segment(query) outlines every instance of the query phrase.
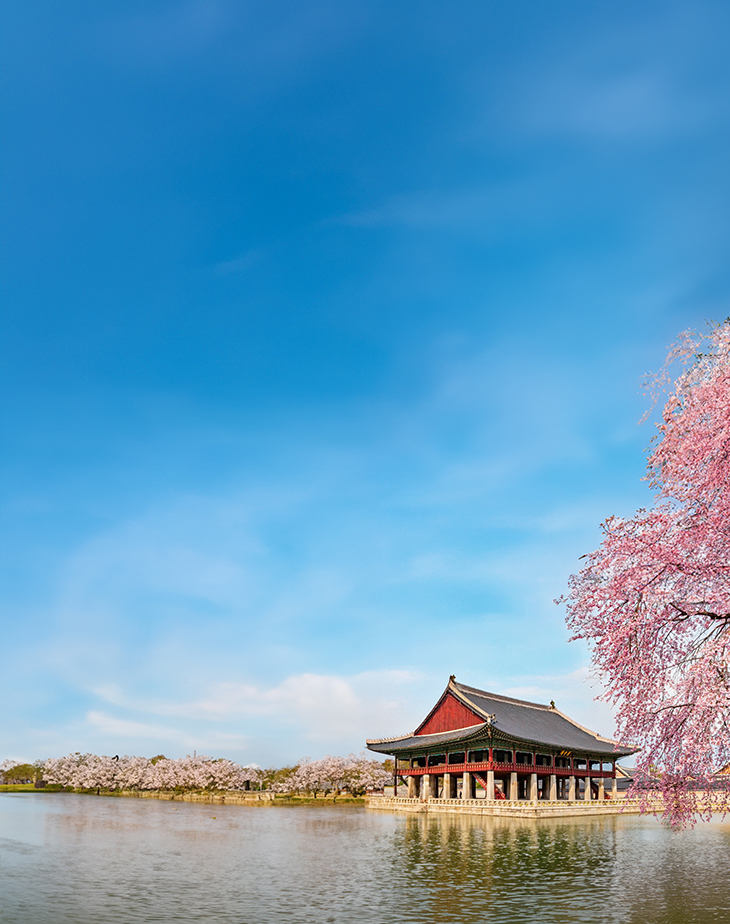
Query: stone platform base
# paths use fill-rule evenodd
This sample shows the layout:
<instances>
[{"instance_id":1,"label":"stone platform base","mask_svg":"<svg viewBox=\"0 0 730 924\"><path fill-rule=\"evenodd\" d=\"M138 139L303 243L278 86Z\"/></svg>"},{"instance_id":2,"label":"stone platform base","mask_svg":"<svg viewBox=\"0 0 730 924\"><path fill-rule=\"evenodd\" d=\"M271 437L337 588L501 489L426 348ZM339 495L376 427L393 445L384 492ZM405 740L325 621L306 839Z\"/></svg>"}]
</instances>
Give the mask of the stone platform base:
<instances>
[{"instance_id":1,"label":"stone platform base","mask_svg":"<svg viewBox=\"0 0 730 924\"><path fill-rule=\"evenodd\" d=\"M640 808L638 800L619 799L615 801L535 801L488 801L484 799L463 800L459 799L433 799L422 801L416 799L385 797L376 795L367 797L366 804L369 809L414 813L460 814L523 818L551 818L575 816L591 816L625 814L639 814Z\"/></svg>"}]
</instances>

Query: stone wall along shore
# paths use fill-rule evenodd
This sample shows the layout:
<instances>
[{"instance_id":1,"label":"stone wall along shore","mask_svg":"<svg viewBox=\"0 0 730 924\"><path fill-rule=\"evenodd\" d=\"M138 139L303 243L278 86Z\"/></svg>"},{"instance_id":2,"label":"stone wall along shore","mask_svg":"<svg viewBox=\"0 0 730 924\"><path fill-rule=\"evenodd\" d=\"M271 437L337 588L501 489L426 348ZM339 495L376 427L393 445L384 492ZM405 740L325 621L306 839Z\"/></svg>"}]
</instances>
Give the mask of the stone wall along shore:
<instances>
[{"instance_id":1,"label":"stone wall along shore","mask_svg":"<svg viewBox=\"0 0 730 924\"><path fill-rule=\"evenodd\" d=\"M460 799L447 800L443 799L423 801L416 799L370 796L366 803L369 809L414 813L460 814L528 818L546 818L627 814L640 814L640 805L638 800L594 801L589 802L579 801L572 802L564 801L487 801L483 799L464 800Z\"/></svg>"},{"instance_id":2,"label":"stone wall along shore","mask_svg":"<svg viewBox=\"0 0 730 924\"><path fill-rule=\"evenodd\" d=\"M265 791L216 792L185 792L133 791L117 791L104 794L122 797L142 798L195 803L237 805L264 805L273 803L275 794Z\"/></svg>"}]
</instances>

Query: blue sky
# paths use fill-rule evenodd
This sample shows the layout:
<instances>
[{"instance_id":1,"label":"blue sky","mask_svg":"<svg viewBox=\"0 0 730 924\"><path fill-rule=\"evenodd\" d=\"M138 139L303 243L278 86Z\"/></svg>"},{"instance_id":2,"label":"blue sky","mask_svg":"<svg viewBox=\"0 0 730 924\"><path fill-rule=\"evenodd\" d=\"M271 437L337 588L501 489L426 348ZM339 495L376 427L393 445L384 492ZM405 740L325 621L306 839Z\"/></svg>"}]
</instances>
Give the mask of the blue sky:
<instances>
[{"instance_id":1,"label":"blue sky","mask_svg":"<svg viewBox=\"0 0 730 924\"><path fill-rule=\"evenodd\" d=\"M629 514L652 499L641 478L652 425L637 426L647 404L639 385L679 331L728 314L730 215L730 9L725 3L565 3L188 2L48 3L27 0L6 5L3 35L2 580L1 757L31 759L80 750L177 756L196 750L260 765L362 749L364 738L409 731L430 707L448 678L556 704L585 723L611 734L611 714L593 698L585 646L568 643L561 610L553 604L609 514Z\"/></svg>"}]
</instances>

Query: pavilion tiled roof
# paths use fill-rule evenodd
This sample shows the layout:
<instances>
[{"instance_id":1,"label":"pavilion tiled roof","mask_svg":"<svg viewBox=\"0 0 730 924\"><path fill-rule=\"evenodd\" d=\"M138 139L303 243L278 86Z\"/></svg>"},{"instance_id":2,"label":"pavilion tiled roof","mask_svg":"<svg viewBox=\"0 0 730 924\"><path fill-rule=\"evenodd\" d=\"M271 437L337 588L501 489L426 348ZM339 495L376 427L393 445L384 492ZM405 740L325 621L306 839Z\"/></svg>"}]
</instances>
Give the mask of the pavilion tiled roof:
<instances>
[{"instance_id":1,"label":"pavilion tiled roof","mask_svg":"<svg viewBox=\"0 0 730 924\"><path fill-rule=\"evenodd\" d=\"M428 748L439 745L466 742L479 738L486 730L489 725L485 722L468 728L432 734L420 735L411 734L397 739L379 739L366 741L368 749L385 753L394 753L406 750L413 750L419 748Z\"/></svg>"},{"instance_id":2,"label":"pavilion tiled roof","mask_svg":"<svg viewBox=\"0 0 730 924\"><path fill-rule=\"evenodd\" d=\"M411 750L484 738L490 726L497 738L505 737L528 743L600 755L625 756L635 753L635 749L626 747L611 739L603 737L575 722L551 704L547 705L514 699L461 684L451 678L443 696L451 694L471 710L477 718L483 718L483 722L469 727L429 735L411 734L398 739L379 739L366 741L368 748L383 753L396 754Z\"/></svg>"}]
</instances>

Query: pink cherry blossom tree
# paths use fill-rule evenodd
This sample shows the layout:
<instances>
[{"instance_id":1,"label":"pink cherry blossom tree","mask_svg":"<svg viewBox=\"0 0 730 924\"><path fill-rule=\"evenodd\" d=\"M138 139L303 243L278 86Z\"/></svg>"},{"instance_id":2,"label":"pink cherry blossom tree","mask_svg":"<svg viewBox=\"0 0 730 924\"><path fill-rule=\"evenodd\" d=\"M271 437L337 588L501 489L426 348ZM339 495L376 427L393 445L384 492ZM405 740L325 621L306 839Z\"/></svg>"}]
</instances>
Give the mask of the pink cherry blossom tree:
<instances>
[{"instance_id":1,"label":"pink cherry blossom tree","mask_svg":"<svg viewBox=\"0 0 730 924\"><path fill-rule=\"evenodd\" d=\"M392 780L392 775L379 761L353 755L344 758L330 755L317 760L304 759L298 766L265 771L256 766L241 766L226 759L215 759L202 755L171 759L160 756L152 759L131 756L113 757L74 753L64 757L48 759L43 764L44 777L47 782L75 789L111 792L116 790L181 791L231 791L263 787L278 793L303 792L311 793L348 791L356 794L381 787ZM0 769L11 764L7 761Z\"/></svg>"},{"instance_id":2,"label":"pink cherry blossom tree","mask_svg":"<svg viewBox=\"0 0 730 924\"><path fill-rule=\"evenodd\" d=\"M599 549L586 556L585 568L570 578L566 618L575 638L587 639L591 647L593 664L606 683L606 699L617 707L617 734L623 741L640 746L635 789L649 809L648 788L661 791L664 816L674 825L685 825L699 815L708 817L713 807L730 810L730 776L716 776L716 771L730 763L730 318L701 336L685 334L669 354L664 377L671 361L681 360L685 367L672 386L648 459L648 479L656 491L656 504L627 519L611 517L602 524L603 540Z\"/></svg>"},{"instance_id":3,"label":"pink cherry blossom tree","mask_svg":"<svg viewBox=\"0 0 730 924\"><path fill-rule=\"evenodd\" d=\"M133 757L112 757L78 753L45 761L43 768L46 781L75 789L104 791L127 790L181 791L190 790L209 790L234 791L260 785L262 774L258 767L243 767L225 759L213 759L200 754L177 759Z\"/></svg>"},{"instance_id":4,"label":"pink cherry blossom tree","mask_svg":"<svg viewBox=\"0 0 730 924\"><path fill-rule=\"evenodd\" d=\"M363 756L350 755L349 760L347 785L349 790L354 794L361 794L371 791L378 791L383 789L385 785L393 784L393 772L385 767L383 762Z\"/></svg>"},{"instance_id":5,"label":"pink cherry blossom tree","mask_svg":"<svg viewBox=\"0 0 730 924\"><path fill-rule=\"evenodd\" d=\"M283 793L305 792L315 795L320 792L337 794L347 792L357 795L367 791L380 789L392 781L392 772L385 769L383 763L366 757L351 754L346 758L331 755L315 760L305 758L294 768L290 768L286 773L282 773L269 785L273 791Z\"/></svg>"},{"instance_id":6,"label":"pink cherry blossom tree","mask_svg":"<svg viewBox=\"0 0 730 924\"><path fill-rule=\"evenodd\" d=\"M327 756L317 760L306 759L301 761L296 770L286 781L282 781L287 788L286 791L311 793L315 795L321 791L325 793L332 791L339 792L345 786L346 762L342 757Z\"/></svg>"}]
</instances>

